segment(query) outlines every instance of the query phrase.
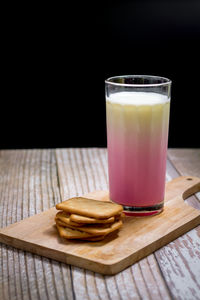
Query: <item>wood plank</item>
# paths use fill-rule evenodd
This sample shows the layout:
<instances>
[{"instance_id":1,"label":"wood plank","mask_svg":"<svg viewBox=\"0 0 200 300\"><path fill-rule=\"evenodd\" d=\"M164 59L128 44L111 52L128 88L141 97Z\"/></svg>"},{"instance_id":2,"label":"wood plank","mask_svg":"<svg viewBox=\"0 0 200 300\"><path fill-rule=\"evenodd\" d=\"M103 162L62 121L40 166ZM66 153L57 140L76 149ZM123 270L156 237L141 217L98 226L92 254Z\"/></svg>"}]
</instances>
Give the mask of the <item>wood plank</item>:
<instances>
[{"instance_id":1,"label":"wood plank","mask_svg":"<svg viewBox=\"0 0 200 300\"><path fill-rule=\"evenodd\" d=\"M72 241L59 238L55 226L55 220L56 211L55 207L38 214L0 230L0 241L20 249L29 251L46 257L55 259L62 262L67 262L73 265L101 273L106 274L115 274L156 250L191 229L200 224L200 211L188 205L182 199L200 189L200 178L192 177L179 177L170 182L166 186L166 195L165 208L162 213L150 218L134 218L126 217L123 222L123 226L117 235L110 235L103 240L96 243L88 242ZM90 197L93 199L109 201L109 196L108 191L95 191L81 196ZM167 195L172 192L172 199ZM175 190L177 195L173 195Z\"/></svg>"},{"instance_id":2,"label":"wood plank","mask_svg":"<svg viewBox=\"0 0 200 300\"><path fill-rule=\"evenodd\" d=\"M200 176L200 149L169 149L168 152L168 156L180 174L187 176L189 175L194 176Z\"/></svg>"},{"instance_id":3,"label":"wood plank","mask_svg":"<svg viewBox=\"0 0 200 300\"><path fill-rule=\"evenodd\" d=\"M172 294L173 298L178 299L198 299L200 294L199 280L200 272L200 266L199 262L200 256L200 225L194 229L190 231L168 245L155 252L155 255L159 264L161 270ZM191 164L189 169L184 172L180 172L173 166L172 162L168 161L167 168L167 179L170 180L180 175L194 175L192 171ZM198 200L193 196L187 201L190 205ZM186 152L190 154L193 153L190 151L184 151L186 156ZM177 161L179 155L176 149ZM170 154L170 160L174 161L173 160ZM190 160L189 155L186 159ZM169 152L173 151L173 149L170 149ZM181 152L183 151L181 148ZM180 164L176 165L176 167Z\"/></svg>"},{"instance_id":4,"label":"wood plank","mask_svg":"<svg viewBox=\"0 0 200 300\"><path fill-rule=\"evenodd\" d=\"M11 223L22 219L22 212L21 199L25 200L25 194L23 197L23 172L21 169L24 162L20 159L18 165L18 169L20 169L19 179L17 179L17 183L19 180L19 190L16 184L15 179L13 182L14 187L12 187L10 173L12 169L9 162L12 155L12 164L14 164L14 154L13 152L5 156L5 152L2 160L2 152L0 152L0 164L2 172L4 172L4 176L3 183L1 178L0 189L0 193L4 194L8 192L8 187L6 192L5 188L8 181L9 183L9 190L12 190L11 195L17 195L17 197L13 197L13 202L12 206L14 213L12 214L8 210L9 218L14 218L14 220L11 219ZM4 252L5 262L7 262L7 252L11 249L11 253L15 252L14 255L15 266L14 271L17 276L13 276L11 268L10 273L14 278L14 281L12 278L12 283L16 282L16 286L15 290L17 290L18 297L17 299L20 299L22 294L24 300L29 298L27 291L28 287L26 270L24 268L24 252L5 246L6 250ZM125 283L127 278L130 280L130 284L126 285L129 296L133 294L134 299L150 299L150 295L147 291L148 288L145 281L143 277L138 275L133 276L133 269L138 263L133 266L128 268L121 273ZM113 295L112 289L116 288L119 290L125 286L118 281L117 285L113 285L113 288L111 283L111 288L108 289L107 282L107 276L103 276L95 273L95 281L97 286L98 294L99 299L111 299ZM107 168L106 149L88 149L88 151L95 151L90 155L94 155L98 161L100 168L101 178L106 187L107 185ZM185 299L184 293L185 291L185 286L178 285L182 288L183 292L181 292L181 289L177 287L173 287L170 282L173 277L171 273L173 271L171 267L164 261L162 271L165 276L168 285L170 289L172 288L173 295L181 299ZM158 268L158 273L156 270L156 274L160 276L161 282L157 279L154 287L158 292L159 288L163 289L163 299L169 299L170 296L168 288L163 280L162 275ZM5 282L7 282L8 271L3 274L0 273L0 283L2 278L4 282L4 289L0 289L3 294L9 295L9 289L12 289L10 284ZM72 299L74 297L69 294L69 289L65 288L69 283L67 274L66 269L62 269L63 274L64 274L63 278L65 283L64 288L68 297L68 299ZM50 282L46 291L46 297L50 299L55 296L54 290L54 286ZM30 204L31 210L30 208L29 215L33 210L32 204L37 205L42 205L41 200L41 195L38 195L36 190L35 192L36 196L36 201ZM74 279L73 277L77 270L73 270L72 275L74 286L77 292L78 287L80 286L78 278ZM181 284L181 271L184 275L184 265L182 262L180 271L175 269L179 277L180 284ZM74 185L72 178L71 178L69 186L67 185L72 196L73 195ZM6 225L10 223L6 221L6 206L5 206L2 223ZM87 292L86 288L86 294L76 294L76 299L85 299ZM192 276L191 274L187 274L185 282L187 282L186 286L189 292L189 280L186 279ZM146 292L141 289L139 291L138 286L140 289L142 281L146 288ZM79 161L78 165L83 172L83 162L81 162L79 156ZM41 283L41 286L45 287L44 286L40 276L40 272L38 272L38 279ZM45 290L42 289L41 293L45 300ZM51 268L46 270L45 274L51 273ZM17 168L15 170L16 175L12 178L16 179L18 172ZM196 299L190 292L190 299ZM77 176L76 180L76 184L81 181ZM5 170L9 167L10 172L5 172ZM79 270L83 274L86 272L82 269ZM184 243L180 246L184 249L185 245ZM193 252L198 253L198 248ZM172 262L176 267L174 259ZM172 171L175 172L174 168L172 166ZM18 161L19 157L16 157L16 161ZM53 172L53 168L51 166L51 172ZM81 180L85 183L85 178ZM124 299L128 299L124 294ZM191 246L190 251L193 255ZM5 167L2 170L2 164ZM35 177L39 178L37 175L33 175ZM94 182L92 185L94 191ZM16 298L16 296L13 296L12 299ZM52 190L55 191L55 186ZM28 213L25 210L24 214ZM110 277L115 278L115 275ZM41 190L37 188L38 192ZM66 266L64 263L63 265L65 268ZM52 199L56 196L54 196L50 199ZM166 271L164 274L164 268ZM132 276L132 282L130 279ZM1 299L5 299L2 296ZM10 299L7 296L6 299ZM14 212L17 211L17 214ZM185 294L188 295L188 292ZM72 174L68 174L69 176ZM156 258L158 261L160 260ZM87 165L87 159L86 162Z\"/></svg>"},{"instance_id":5,"label":"wood plank","mask_svg":"<svg viewBox=\"0 0 200 300\"><path fill-rule=\"evenodd\" d=\"M5 150L0 152L0 212L1 210L0 221L1 227L3 227L16 222L40 212L54 205L61 200L58 186L55 153L53 150ZM1 244L0 249L1 265L0 280L0 299L5 300L12 299L73 299L70 269L68 265L60 263L26 252Z\"/></svg>"}]
</instances>

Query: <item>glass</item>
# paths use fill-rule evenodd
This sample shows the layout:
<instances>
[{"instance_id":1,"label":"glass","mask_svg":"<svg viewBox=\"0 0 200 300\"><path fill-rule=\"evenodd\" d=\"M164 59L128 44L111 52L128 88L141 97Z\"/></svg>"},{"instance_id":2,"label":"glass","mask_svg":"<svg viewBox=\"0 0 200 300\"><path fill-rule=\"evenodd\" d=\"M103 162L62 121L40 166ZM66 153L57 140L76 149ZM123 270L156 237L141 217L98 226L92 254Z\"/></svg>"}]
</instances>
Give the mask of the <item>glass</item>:
<instances>
[{"instance_id":1,"label":"glass","mask_svg":"<svg viewBox=\"0 0 200 300\"><path fill-rule=\"evenodd\" d=\"M105 81L106 97L107 133L108 161L110 199L114 202L123 205L125 214L139 216L153 215L159 213L163 210L164 202L164 198L167 150L171 86L171 81L166 78L155 76L141 75L114 76Z\"/></svg>"}]
</instances>

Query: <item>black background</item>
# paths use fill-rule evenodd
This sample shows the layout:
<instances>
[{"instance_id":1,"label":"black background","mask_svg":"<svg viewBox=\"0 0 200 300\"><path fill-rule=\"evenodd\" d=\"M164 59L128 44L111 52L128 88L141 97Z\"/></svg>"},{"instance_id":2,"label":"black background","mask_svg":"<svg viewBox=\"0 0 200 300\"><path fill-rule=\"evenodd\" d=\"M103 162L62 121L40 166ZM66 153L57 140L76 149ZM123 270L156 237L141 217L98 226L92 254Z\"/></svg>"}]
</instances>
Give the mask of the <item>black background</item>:
<instances>
[{"instance_id":1,"label":"black background","mask_svg":"<svg viewBox=\"0 0 200 300\"><path fill-rule=\"evenodd\" d=\"M104 80L110 76L130 74L141 74L158 75L170 78L173 82L170 120L169 147L200 147L199 93L200 81L200 1L125 1L101 1L68 3L64 6L52 4L41 5L31 4L15 4L5 8L4 15L2 46L2 73L1 116L0 120L1 130L0 148L84 147L99 146L106 146L106 132L104 86Z\"/></svg>"}]
</instances>

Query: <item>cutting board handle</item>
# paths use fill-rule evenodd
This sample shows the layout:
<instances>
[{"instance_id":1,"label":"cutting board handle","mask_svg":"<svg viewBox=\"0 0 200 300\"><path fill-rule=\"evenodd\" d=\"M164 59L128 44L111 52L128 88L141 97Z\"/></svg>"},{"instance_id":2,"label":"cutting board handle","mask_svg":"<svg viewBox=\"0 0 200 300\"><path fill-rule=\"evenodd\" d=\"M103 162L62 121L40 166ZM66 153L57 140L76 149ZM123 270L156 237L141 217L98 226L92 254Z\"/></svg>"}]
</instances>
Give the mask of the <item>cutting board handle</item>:
<instances>
[{"instance_id":1,"label":"cutting board handle","mask_svg":"<svg viewBox=\"0 0 200 300\"><path fill-rule=\"evenodd\" d=\"M192 195L200 191L200 178L191 176L184 176L183 180L184 179L185 180L187 187L187 189L183 192L182 196L184 200L191 196Z\"/></svg>"},{"instance_id":2,"label":"cutting board handle","mask_svg":"<svg viewBox=\"0 0 200 300\"><path fill-rule=\"evenodd\" d=\"M166 197L165 201L170 201L170 199L172 199L177 196L181 196L183 199L184 200L186 199L195 193L199 192L200 190L200 178L192 176L181 176L174 179L166 184L166 193L167 197Z\"/></svg>"}]
</instances>

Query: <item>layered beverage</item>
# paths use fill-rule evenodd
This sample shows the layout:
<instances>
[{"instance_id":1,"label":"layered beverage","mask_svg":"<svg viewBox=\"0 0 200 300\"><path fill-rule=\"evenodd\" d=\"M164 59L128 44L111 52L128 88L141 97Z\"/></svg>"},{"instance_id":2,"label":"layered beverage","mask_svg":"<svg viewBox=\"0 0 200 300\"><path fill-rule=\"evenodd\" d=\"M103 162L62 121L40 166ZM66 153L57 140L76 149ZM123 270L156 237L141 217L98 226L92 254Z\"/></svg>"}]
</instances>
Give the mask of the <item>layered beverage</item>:
<instances>
[{"instance_id":1,"label":"layered beverage","mask_svg":"<svg viewBox=\"0 0 200 300\"><path fill-rule=\"evenodd\" d=\"M168 137L168 131L170 100L169 95L155 92L135 91L116 91L106 95L107 128L109 183L110 200L123 205L127 215L151 215L162 211L163 207L165 184L166 161Z\"/></svg>"}]
</instances>

